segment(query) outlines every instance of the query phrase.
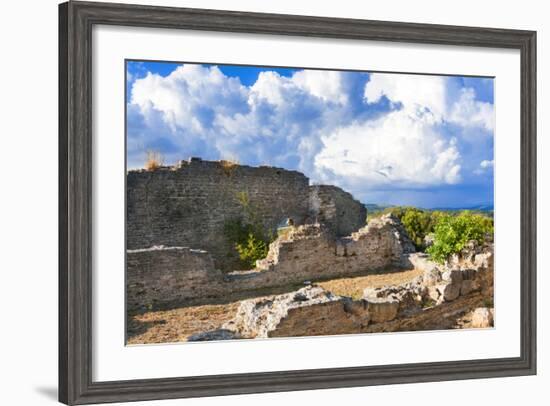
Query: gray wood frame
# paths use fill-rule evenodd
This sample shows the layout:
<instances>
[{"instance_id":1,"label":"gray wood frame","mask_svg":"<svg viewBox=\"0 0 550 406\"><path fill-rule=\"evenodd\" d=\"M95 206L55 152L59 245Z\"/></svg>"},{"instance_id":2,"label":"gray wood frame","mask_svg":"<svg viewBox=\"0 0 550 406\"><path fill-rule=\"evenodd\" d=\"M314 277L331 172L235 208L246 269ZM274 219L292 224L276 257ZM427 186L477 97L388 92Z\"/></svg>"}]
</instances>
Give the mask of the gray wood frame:
<instances>
[{"instance_id":1,"label":"gray wood frame","mask_svg":"<svg viewBox=\"0 0 550 406\"><path fill-rule=\"evenodd\" d=\"M209 10L155 7L101 3L70 2L59 5L59 401L68 404L75 404L224 395L313 389L526 375L536 374L536 32L528 31L375 21ZM92 121L91 32L94 24L269 34L452 45L519 49L521 54L521 205L521 219L521 356L512 358L341 368L124 381L92 382L91 300L92 296L91 194L92 176Z\"/></svg>"}]
</instances>

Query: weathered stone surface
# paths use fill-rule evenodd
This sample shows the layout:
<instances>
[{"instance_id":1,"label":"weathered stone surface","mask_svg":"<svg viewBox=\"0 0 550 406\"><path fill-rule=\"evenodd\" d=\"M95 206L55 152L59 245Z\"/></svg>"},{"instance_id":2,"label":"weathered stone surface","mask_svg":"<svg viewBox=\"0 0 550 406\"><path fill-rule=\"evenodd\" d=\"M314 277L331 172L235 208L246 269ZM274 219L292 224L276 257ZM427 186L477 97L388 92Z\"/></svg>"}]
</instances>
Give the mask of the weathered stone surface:
<instances>
[{"instance_id":1,"label":"weathered stone surface","mask_svg":"<svg viewBox=\"0 0 550 406\"><path fill-rule=\"evenodd\" d=\"M365 225L367 212L365 206L361 203L353 198L351 194L335 186L329 185L314 185L309 187L309 204L311 216L314 222L323 224L338 237L346 236L359 229Z\"/></svg>"},{"instance_id":2,"label":"weathered stone surface","mask_svg":"<svg viewBox=\"0 0 550 406\"><path fill-rule=\"evenodd\" d=\"M443 301L442 293L441 295L439 288L438 290L438 285L433 285L428 287L428 298L438 303Z\"/></svg>"},{"instance_id":3,"label":"weathered stone surface","mask_svg":"<svg viewBox=\"0 0 550 406\"><path fill-rule=\"evenodd\" d=\"M218 329L211 331L203 332L192 335L188 337L187 341L193 342L194 341L211 341L228 340L242 338L232 330L224 329Z\"/></svg>"},{"instance_id":4,"label":"weathered stone surface","mask_svg":"<svg viewBox=\"0 0 550 406\"><path fill-rule=\"evenodd\" d=\"M458 283L449 283L437 285L437 289L439 292L442 298L446 301L453 301L460 295L461 283L456 282Z\"/></svg>"},{"instance_id":5,"label":"weathered stone surface","mask_svg":"<svg viewBox=\"0 0 550 406\"><path fill-rule=\"evenodd\" d=\"M367 303L367 312L369 317L369 321L373 323L377 323L389 321L393 320L397 315L399 308L399 300L391 297L383 298L379 298L368 296L364 298Z\"/></svg>"},{"instance_id":6,"label":"weathered stone surface","mask_svg":"<svg viewBox=\"0 0 550 406\"><path fill-rule=\"evenodd\" d=\"M471 309L475 309L492 297L492 289L480 289L481 285L492 278L492 269L454 269L443 278L442 274L449 270L427 264L430 272L440 272L439 280L447 282L432 285L430 280L426 285L425 277L419 277L406 284L365 289L361 300L334 295L316 286L309 286L292 293L243 301L235 319L225 324L223 328L230 330L243 337L269 337L323 335L357 333L443 329L460 327L463 319L468 319L466 327L484 327L493 324L491 311L477 310L470 315Z\"/></svg>"},{"instance_id":7,"label":"weathered stone surface","mask_svg":"<svg viewBox=\"0 0 550 406\"><path fill-rule=\"evenodd\" d=\"M229 329L244 337L264 338L269 337L336 334L350 332L357 328L352 317L346 311L343 298L326 291L319 287L308 286L295 292L263 298L247 300L242 302L235 318L224 325L224 328Z\"/></svg>"},{"instance_id":8,"label":"weathered stone surface","mask_svg":"<svg viewBox=\"0 0 550 406\"><path fill-rule=\"evenodd\" d=\"M461 285L460 294L463 295L467 295L472 292L478 290L479 290L479 282L476 281L471 279L467 279L462 281Z\"/></svg>"},{"instance_id":9,"label":"weathered stone surface","mask_svg":"<svg viewBox=\"0 0 550 406\"><path fill-rule=\"evenodd\" d=\"M476 308L472 313L471 319L471 323L470 327L475 328L486 328L493 327L494 321L494 312L492 308L482 307L484 308Z\"/></svg>"},{"instance_id":10,"label":"weathered stone surface","mask_svg":"<svg viewBox=\"0 0 550 406\"><path fill-rule=\"evenodd\" d=\"M160 247L144 250L128 250L127 255L128 272L127 285L128 305L130 309L151 305L165 305L189 299L204 299L223 296L234 293L274 287L300 284L304 282L351 275L366 271L407 265L406 256L409 249L394 218L386 216L374 221L345 239L335 240L333 234L321 224L311 224L294 227L270 245L267 257L257 262L255 270L225 274L216 269L211 257L207 252L175 247ZM342 252L338 252L336 248L338 244L343 244Z\"/></svg>"},{"instance_id":11,"label":"weathered stone surface","mask_svg":"<svg viewBox=\"0 0 550 406\"><path fill-rule=\"evenodd\" d=\"M414 253L409 255L409 260L415 269L422 270L423 272L423 282L425 286L432 286L438 284L442 281L442 274L439 268L438 264L430 260L428 255L424 253Z\"/></svg>"},{"instance_id":12,"label":"weathered stone surface","mask_svg":"<svg viewBox=\"0 0 550 406\"><path fill-rule=\"evenodd\" d=\"M336 235L347 235L365 224L366 211L363 205L355 200L351 195L334 186L318 186L320 198L315 207L311 207L309 179L303 173L268 166L252 167L224 161L206 161L194 158L169 167L161 167L155 170L132 170L127 172L127 249L138 249L157 245L182 246L207 250L213 258L217 268L232 270L237 260L232 244L224 236L224 225L229 220L241 218L246 219L246 214L239 197L244 193L266 229L274 231L284 220L291 218L296 225L314 222L313 216L322 213L329 229L333 229Z\"/></svg>"},{"instance_id":13,"label":"weathered stone surface","mask_svg":"<svg viewBox=\"0 0 550 406\"><path fill-rule=\"evenodd\" d=\"M222 294L224 290L220 283L224 279L221 271L215 269L212 259L207 252L199 250L193 250L186 247L165 247L160 246L147 249L131 250L127 251L127 262L126 283L127 305L130 309L144 309L148 306L166 305L201 295L205 297Z\"/></svg>"},{"instance_id":14,"label":"weathered stone surface","mask_svg":"<svg viewBox=\"0 0 550 406\"><path fill-rule=\"evenodd\" d=\"M455 284L459 284L461 283L463 278L462 271L459 269L451 269L453 270L448 270L442 273L442 280L449 283Z\"/></svg>"}]
</instances>

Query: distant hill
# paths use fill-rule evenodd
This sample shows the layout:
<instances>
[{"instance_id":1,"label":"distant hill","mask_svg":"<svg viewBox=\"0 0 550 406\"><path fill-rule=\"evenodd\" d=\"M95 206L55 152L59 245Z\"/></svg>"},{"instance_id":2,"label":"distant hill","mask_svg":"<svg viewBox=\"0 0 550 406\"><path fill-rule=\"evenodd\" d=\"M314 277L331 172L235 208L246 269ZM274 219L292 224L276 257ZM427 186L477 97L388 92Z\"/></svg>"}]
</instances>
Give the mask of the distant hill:
<instances>
[{"instance_id":1,"label":"distant hill","mask_svg":"<svg viewBox=\"0 0 550 406\"><path fill-rule=\"evenodd\" d=\"M366 208L368 213L376 213L384 210L387 208L394 207L396 206L388 205L384 205L372 204L366 203L368 204L364 204Z\"/></svg>"},{"instance_id":2,"label":"distant hill","mask_svg":"<svg viewBox=\"0 0 550 406\"><path fill-rule=\"evenodd\" d=\"M490 212L494 211L494 205L490 204L491 205L477 205L464 207L442 208L436 208L428 209L434 211L436 210L441 211L457 211L468 210L475 211Z\"/></svg>"},{"instance_id":3,"label":"distant hill","mask_svg":"<svg viewBox=\"0 0 550 406\"><path fill-rule=\"evenodd\" d=\"M431 211L460 211L467 210L483 212L490 212L494 211L494 204L484 205L479 205L475 205L463 207L444 207L430 208L428 209L419 207L419 209ZM368 213L373 214L380 212L388 208L395 207L399 207L396 205L383 205L368 203L364 205L367 209Z\"/></svg>"}]
</instances>

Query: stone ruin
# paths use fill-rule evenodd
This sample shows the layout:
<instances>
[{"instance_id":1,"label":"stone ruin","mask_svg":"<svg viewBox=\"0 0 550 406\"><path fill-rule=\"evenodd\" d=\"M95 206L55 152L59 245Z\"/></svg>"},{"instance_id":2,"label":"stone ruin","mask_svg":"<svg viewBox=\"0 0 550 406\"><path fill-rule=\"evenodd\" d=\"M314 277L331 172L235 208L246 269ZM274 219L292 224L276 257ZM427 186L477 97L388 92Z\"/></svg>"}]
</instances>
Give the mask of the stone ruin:
<instances>
[{"instance_id":1,"label":"stone ruin","mask_svg":"<svg viewBox=\"0 0 550 406\"><path fill-rule=\"evenodd\" d=\"M366 208L346 192L334 186L320 185L309 186L309 179L299 172L269 167L252 167L191 159L170 167L164 167L151 171L129 171L127 181L127 219L126 294L128 311L136 311L227 299L235 295L257 298L242 301L237 316L218 330L204 332L188 338L195 340L338 334L437 329L459 327L487 327L493 325L493 247L472 245L443 265L436 264L415 250L400 221L391 215L386 215L366 223ZM263 220L266 228L276 229L284 219L293 218L294 225L270 244L268 255L257 262L255 269L230 272L231 260L223 233L224 221L243 215L237 195L244 191ZM421 276L407 284L366 290L360 300L333 294L314 284L318 281L364 274L369 271L394 270L398 268L423 270ZM285 294L265 296L266 289L284 288Z\"/></svg>"},{"instance_id":2,"label":"stone ruin","mask_svg":"<svg viewBox=\"0 0 550 406\"><path fill-rule=\"evenodd\" d=\"M172 166L161 167L154 170L130 170L127 174L127 209L126 213L127 249L134 250L156 246L187 247L208 251L217 267L225 271L233 270L238 261L234 248L224 235L224 225L230 220L247 220L242 201L244 197L262 222L263 229L276 233L278 226L289 218L297 225L321 223L336 237L348 235L366 224L366 208L350 194L335 186L319 185L310 186L310 180L302 173L268 166L253 167L225 161L206 161L195 157Z\"/></svg>"},{"instance_id":3,"label":"stone ruin","mask_svg":"<svg viewBox=\"0 0 550 406\"><path fill-rule=\"evenodd\" d=\"M218 330L200 333L190 337L189 341L200 341L225 339L331 335L339 334L406 331L457 328L485 328L494 326L494 315L492 307L485 307L493 296L493 248L491 244L483 247L469 246L461 257L445 265L440 265L431 261L423 254L415 253L408 256L415 267L424 273L409 283L373 289L365 288L362 299L358 300L343 296L339 296L314 285L305 287L293 292L243 301L234 319L226 323Z\"/></svg>"},{"instance_id":4,"label":"stone ruin","mask_svg":"<svg viewBox=\"0 0 550 406\"><path fill-rule=\"evenodd\" d=\"M267 258L258 261L255 269L247 271L223 272L215 266L213 259L208 252L184 247L156 247L127 251L127 306L131 309L145 308L149 305L156 307L167 307L187 302L192 299L206 301L213 298L222 298L238 292L250 292L261 289L304 284L305 282L349 276L371 270L379 270L387 268L412 268L408 255L415 250L398 219L388 215L374 220L349 236L337 239L323 224L311 224L294 227L287 233L270 244Z\"/></svg>"}]
</instances>

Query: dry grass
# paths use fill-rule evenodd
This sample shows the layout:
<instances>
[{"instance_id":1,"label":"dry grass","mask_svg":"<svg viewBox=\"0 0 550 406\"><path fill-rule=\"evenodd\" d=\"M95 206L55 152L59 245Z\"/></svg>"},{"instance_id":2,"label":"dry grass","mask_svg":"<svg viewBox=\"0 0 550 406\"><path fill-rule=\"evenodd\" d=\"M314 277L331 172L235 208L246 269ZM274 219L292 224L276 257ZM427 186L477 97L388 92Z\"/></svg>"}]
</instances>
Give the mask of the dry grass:
<instances>
[{"instance_id":1,"label":"dry grass","mask_svg":"<svg viewBox=\"0 0 550 406\"><path fill-rule=\"evenodd\" d=\"M335 279L318 283L319 286L338 295L351 297L356 300L361 298L363 294L363 290L368 287L373 288L381 287L389 285L397 285L409 282L416 277L421 275L423 271L417 270L405 270L403 271L399 271L361 276L347 278Z\"/></svg>"},{"instance_id":2,"label":"dry grass","mask_svg":"<svg viewBox=\"0 0 550 406\"><path fill-rule=\"evenodd\" d=\"M220 164L224 172L227 176L230 176L239 164L239 161L235 159L222 159L224 160L220 160Z\"/></svg>"},{"instance_id":3,"label":"dry grass","mask_svg":"<svg viewBox=\"0 0 550 406\"><path fill-rule=\"evenodd\" d=\"M145 166L146 170L151 171L155 170L162 166L164 162L164 159L161 153L157 151L147 151L147 156Z\"/></svg>"},{"instance_id":4,"label":"dry grass","mask_svg":"<svg viewBox=\"0 0 550 406\"><path fill-rule=\"evenodd\" d=\"M178 342L187 341L188 336L201 332L215 330L234 317L242 300L246 298L236 294L226 298L226 303L199 305L191 305L169 310L158 310L128 316L128 344L145 344ZM336 294L352 297L356 299L361 298L363 290L368 287L377 287L407 283L422 273L416 270L405 270L366 275L348 278L335 279L316 283L320 286ZM285 288L266 289L256 292L257 297L279 294L297 289L301 286L290 285Z\"/></svg>"},{"instance_id":5,"label":"dry grass","mask_svg":"<svg viewBox=\"0 0 550 406\"><path fill-rule=\"evenodd\" d=\"M139 344L164 343L186 341L189 336L196 333L213 330L218 328L224 323L234 317L238 308L240 302L234 302L232 303L224 304L193 306L186 307L165 311L154 311L136 315L129 317L128 334L128 344Z\"/></svg>"}]
</instances>

